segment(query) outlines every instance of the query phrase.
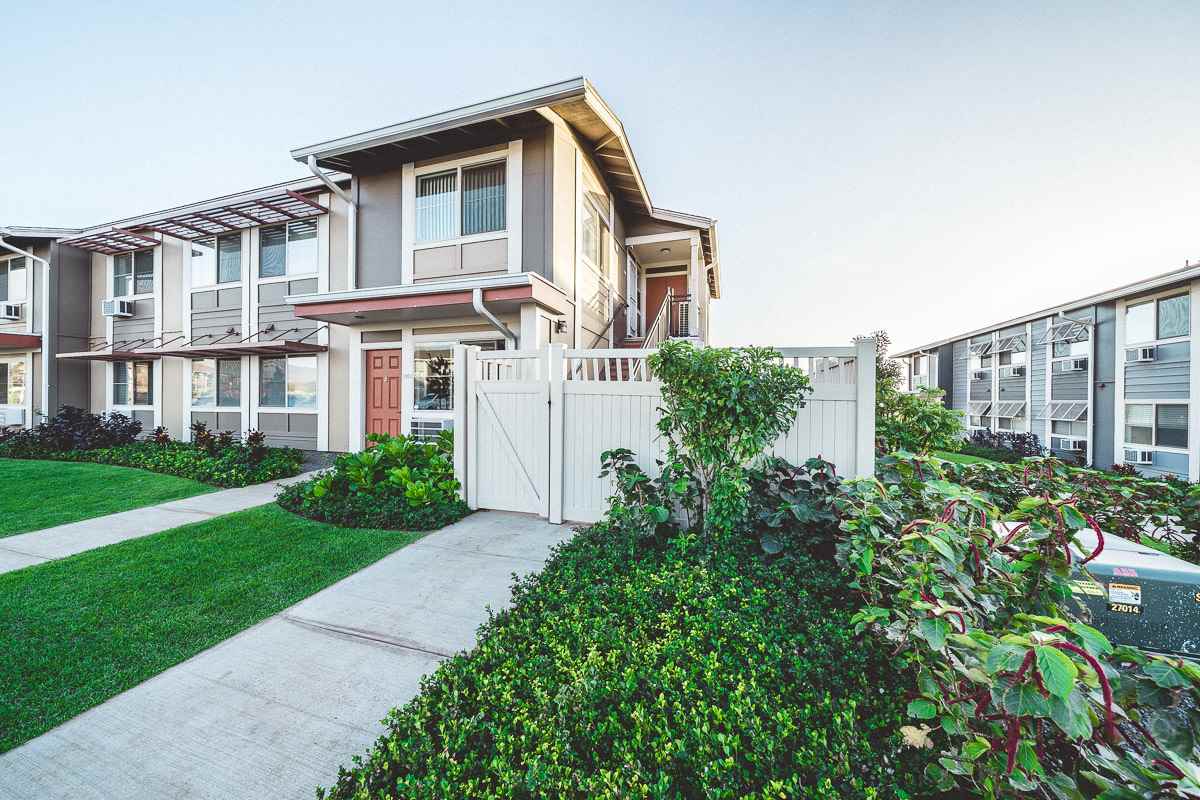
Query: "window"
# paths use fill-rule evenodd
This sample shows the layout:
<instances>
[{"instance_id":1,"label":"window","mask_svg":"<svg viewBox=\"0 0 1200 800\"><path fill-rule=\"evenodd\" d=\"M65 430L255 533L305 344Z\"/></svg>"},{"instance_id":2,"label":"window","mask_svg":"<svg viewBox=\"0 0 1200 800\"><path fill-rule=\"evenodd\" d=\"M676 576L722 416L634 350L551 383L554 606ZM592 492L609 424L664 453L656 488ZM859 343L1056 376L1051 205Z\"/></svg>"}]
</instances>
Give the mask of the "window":
<instances>
[{"instance_id":1,"label":"window","mask_svg":"<svg viewBox=\"0 0 1200 800\"><path fill-rule=\"evenodd\" d=\"M997 418L997 429L1000 430L1011 431L1013 428L1013 422L1012 418L1004 417Z\"/></svg>"},{"instance_id":2,"label":"window","mask_svg":"<svg viewBox=\"0 0 1200 800\"><path fill-rule=\"evenodd\" d=\"M137 362L128 362L114 361L113 366L113 406L147 406L153 404L152 369L152 362L145 361Z\"/></svg>"},{"instance_id":3,"label":"window","mask_svg":"<svg viewBox=\"0 0 1200 800\"><path fill-rule=\"evenodd\" d=\"M21 406L25 405L26 365L24 359L16 360L0 361L0 404L4 405Z\"/></svg>"},{"instance_id":4,"label":"window","mask_svg":"<svg viewBox=\"0 0 1200 800\"><path fill-rule=\"evenodd\" d=\"M415 239L418 243L442 241L467 236L506 230L506 163L501 161L482 165L455 169L418 177L416 183L415 212Z\"/></svg>"},{"instance_id":5,"label":"window","mask_svg":"<svg viewBox=\"0 0 1200 800\"><path fill-rule=\"evenodd\" d=\"M239 282L241 278L241 233L236 233L217 237L216 242L217 270L217 283L223 283Z\"/></svg>"},{"instance_id":6,"label":"window","mask_svg":"<svg viewBox=\"0 0 1200 800\"><path fill-rule=\"evenodd\" d=\"M1090 356L1090 342L1088 340L1070 342L1066 341L1057 341L1053 343L1052 358L1081 358Z\"/></svg>"},{"instance_id":7,"label":"window","mask_svg":"<svg viewBox=\"0 0 1200 800\"><path fill-rule=\"evenodd\" d=\"M976 415L971 415L969 418L969 427L988 427L989 423L985 417Z\"/></svg>"},{"instance_id":8,"label":"window","mask_svg":"<svg viewBox=\"0 0 1200 800\"><path fill-rule=\"evenodd\" d=\"M1154 301L1149 301L1126 307L1125 321L1125 342L1133 344L1186 336L1190 334L1190 295L1183 294Z\"/></svg>"},{"instance_id":9,"label":"window","mask_svg":"<svg viewBox=\"0 0 1200 800\"><path fill-rule=\"evenodd\" d=\"M192 405L196 407L239 407L241 399L241 365L239 359L197 359L192 361Z\"/></svg>"},{"instance_id":10,"label":"window","mask_svg":"<svg viewBox=\"0 0 1200 800\"><path fill-rule=\"evenodd\" d=\"M312 356L260 358L259 405L263 407L315 410L318 404L317 356Z\"/></svg>"},{"instance_id":11,"label":"window","mask_svg":"<svg viewBox=\"0 0 1200 800\"><path fill-rule=\"evenodd\" d=\"M23 257L19 257L0 261L0 302L19 303L26 299L27 279L26 263L27 259Z\"/></svg>"},{"instance_id":12,"label":"window","mask_svg":"<svg viewBox=\"0 0 1200 800\"><path fill-rule=\"evenodd\" d=\"M1062 436L1082 438L1087 437L1087 424L1086 420L1073 421L1061 420L1051 420L1051 432Z\"/></svg>"},{"instance_id":13,"label":"window","mask_svg":"<svg viewBox=\"0 0 1200 800\"><path fill-rule=\"evenodd\" d=\"M216 285L217 278L216 241L214 237L205 237L191 241L191 272L192 276L191 285L196 287Z\"/></svg>"},{"instance_id":14,"label":"window","mask_svg":"<svg viewBox=\"0 0 1200 800\"><path fill-rule=\"evenodd\" d=\"M1127 404L1125 410L1125 443L1133 445L1143 445L1186 449L1188 445L1188 406L1183 404Z\"/></svg>"},{"instance_id":15,"label":"window","mask_svg":"<svg viewBox=\"0 0 1200 800\"><path fill-rule=\"evenodd\" d=\"M297 220L284 225L262 228L260 234L259 276L263 278L296 275L307 275L317 272L317 220Z\"/></svg>"},{"instance_id":16,"label":"window","mask_svg":"<svg viewBox=\"0 0 1200 800\"><path fill-rule=\"evenodd\" d=\"M912 371L914 375L924 375L926 371L926 356L914 356L912 363Z\"/></svg>"},{"instance_id":17,"label":"window","mask_svg":"<svg viewBox=\"0 0 1200 800\"><path fill-rule=\"evenodd\" d=\"M602 269L603 248L602 243L602 222L599 212L589 203L584 202L584 213L581 236L581 252L584 258L598 269Z\"/></svg>"},{"instance_id":18,"label":"window","mask_svg":"<svg viewBox=\"0 0 1200 800\"><path fill-rule=\"evenodd\" d=\"M154 290L154 256L152 250L144 250L133 253L125 253L114 256L113 265L113 297L126 297L135 295L152 294Z\"/></svg>"},{"instance_id":19,"label":"window","mask_svg":"<svg viewBox=\"0 0 1200 800\"><path fill-rule=\"evenodd\" d=\"M1003 351L998 354L998 362L999 366L1024 366L1026 363L1026 353L1023 351Z\"/></svg>"},{"instance_id":20,"label":"window","mask_svg":"<svg viewBox=\"0 0 1200 800\"><path fill-rule=\"evenodd\" d=\"M414 353L414 410L435 410L440 411L453 410L453 351L449 348L417 348Z\"/></svg>"}]
</instances>

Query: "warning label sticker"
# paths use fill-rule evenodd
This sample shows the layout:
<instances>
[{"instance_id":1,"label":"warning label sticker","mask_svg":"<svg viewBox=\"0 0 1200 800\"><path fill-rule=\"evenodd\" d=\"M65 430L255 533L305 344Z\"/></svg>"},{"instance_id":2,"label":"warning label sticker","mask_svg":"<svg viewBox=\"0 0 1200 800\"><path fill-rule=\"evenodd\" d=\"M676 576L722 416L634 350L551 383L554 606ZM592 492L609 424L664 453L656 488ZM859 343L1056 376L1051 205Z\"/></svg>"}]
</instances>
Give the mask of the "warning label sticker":
<instances>
[{"instance_id":1,"label":"warning label sticker","mask_svg":"<svg viewBox=\"0 0 1200 800\"><path fill-rule=\"evenodd\" d=\"M1075 593L1093 596L1103 596L1104 592L1101 584L1091 580L1082 579L1070 582L1071 589Z\"/></svg>"},{"instance_id":2,"label":"warning label sticker","mask_svg":"<svg viewBox=\"0 0 1200 800\"><path fill-rule=\"evenodd\" d=\"M1141 586L1132 584L1109 583L1109 599L1111 603L1140 606L1141 604Z\"/></svg>"}]
</instances>

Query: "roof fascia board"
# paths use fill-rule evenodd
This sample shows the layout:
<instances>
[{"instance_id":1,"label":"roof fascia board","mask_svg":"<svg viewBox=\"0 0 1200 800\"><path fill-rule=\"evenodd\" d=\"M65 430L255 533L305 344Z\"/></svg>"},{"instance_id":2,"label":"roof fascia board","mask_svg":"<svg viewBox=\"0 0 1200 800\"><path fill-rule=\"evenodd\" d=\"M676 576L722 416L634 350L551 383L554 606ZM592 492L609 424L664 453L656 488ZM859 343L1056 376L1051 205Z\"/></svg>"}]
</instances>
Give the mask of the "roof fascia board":
<instances>
[{"instance_id":1,"label":"roof fascia board","mask_svg":"<svg viewBox=\"0 0 1200 800\"><path fill-rule=\"evenodd\" d=\"M440 132L503 116L513 115L587 94L587 83L581 77L458 108L376 129L291 150L291 156L298 161L306 161L310 154L320 159L335 157L361 150Z\"/></svg>"},{"instance_id":2,"label":"roof fascia board","mask_svg":"<svg viewBox=\"0 0 1200 800\"><path fill-rule=\"evenodd\" d=\"M1200 277L1200 264L1183 269L1162 274L1110 290L1055 306L955 336L898 352L892 357L896 358L905 357L924 350L932 349L993 331L1038 320L1065 312L1152 290L1175 283Z\"/></svg>"},{"instance_id":3,"label":"roof fascia board","mask_svg":"<svg viewBox=\"0 0 1200 800\"><path fill-rule=\"evenodd\" d=\"M72 236L79 233L82 229L73 229L27 226L7 226L0 228L0 236L8 236L14 238L60 239L68 236Z\"/></svg>"}]
</instances>

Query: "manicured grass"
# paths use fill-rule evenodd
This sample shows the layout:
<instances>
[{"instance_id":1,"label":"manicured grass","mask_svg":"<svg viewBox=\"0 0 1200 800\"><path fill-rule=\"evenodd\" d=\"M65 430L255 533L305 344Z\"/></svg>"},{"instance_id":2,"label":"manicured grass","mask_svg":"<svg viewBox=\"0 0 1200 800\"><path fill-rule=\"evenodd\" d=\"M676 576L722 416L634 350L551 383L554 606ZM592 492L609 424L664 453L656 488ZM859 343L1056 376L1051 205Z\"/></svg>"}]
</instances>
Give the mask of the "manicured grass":
<instances>
[{"instance_id":1,"label":"manicured grass","mask_svg":"<svg viewBox=\"0 0 1200 800\"><path fill-rule=\"evenodd\" d=\"M341 528L296 517L272 504L96 549L72 557L0 575L0 622L4 644L0 648L0 753L10 749L289 606L419 538L415 533Z\"/></svg>"},{"instance_id":2,"label":"manicured grass","mask_svg":"<svg viewBox=\"0 0 1200 800\"><path fill-rule=\"evenodd\" d=\"M985 463L998 463L985 458L964 454L945 451L934 451L933 455L944 460L962 464Z\"/></svg>"},{"instance_id":3,"label":"manicured grass","mask_svg":"<svg viewBox=\"0 0 1200 800\"><path fill-rule=\"evenodd\" d=\"M0 459L0 484L7 488L0 494L0 537L31 531L197 495L214 489L196 481L134 469L95 464L52 461Z\"/></svg>"}]
</instances>

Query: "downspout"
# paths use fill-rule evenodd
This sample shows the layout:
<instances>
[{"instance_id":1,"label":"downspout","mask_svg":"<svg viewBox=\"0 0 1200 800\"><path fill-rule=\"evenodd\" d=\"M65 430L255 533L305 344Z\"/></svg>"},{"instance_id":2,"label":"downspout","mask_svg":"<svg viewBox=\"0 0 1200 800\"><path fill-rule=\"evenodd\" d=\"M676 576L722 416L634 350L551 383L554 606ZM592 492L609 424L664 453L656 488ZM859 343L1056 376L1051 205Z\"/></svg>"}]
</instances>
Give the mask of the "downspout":
<instances>
[{"instance_id":1,"label":"downspout","mask_svg":"<svg viewBox=\"0 0 1200 800\"><path fill-rule=\"evenodd\" d=\"M0 247L15 254L29 258L43 266L42 317L42 333L41 358L42 364L40 386L44 417L49 418L50 414L49 401L49 381L50 369L49 314L50 306L49 302L50 266L49 262L29 252L22 250L8 243L0 235ZM29 323L32 333L32 313ZM32 417L28 423L31 428L33 424Z\"/></svg>"},{"instance_id":2,"label":"downspout","mask_svg":"<svg viewBox=\"0 0 1200 800\"><path fill-rule=\"evenodd\" d=\"M475 288L472 292L472 302L475 312L481 316L493 327L513 343L514 350L518 347L518 336L500 320L483 304L482 288Z\"/></svg>"},{"instance_id":3,"label":"downspout","mask_svg":"<svg viewBox=\"0 0 1200 800\"><path fill-rule=\"evenodd\" d=\"M357 205L350 194L337 184L318 166L315 155L308 155L307 160L307 166L316 177L348 206L348 224L349 232L348 257L349 289L357 289Z\"/></svg>"}]
</instances>

